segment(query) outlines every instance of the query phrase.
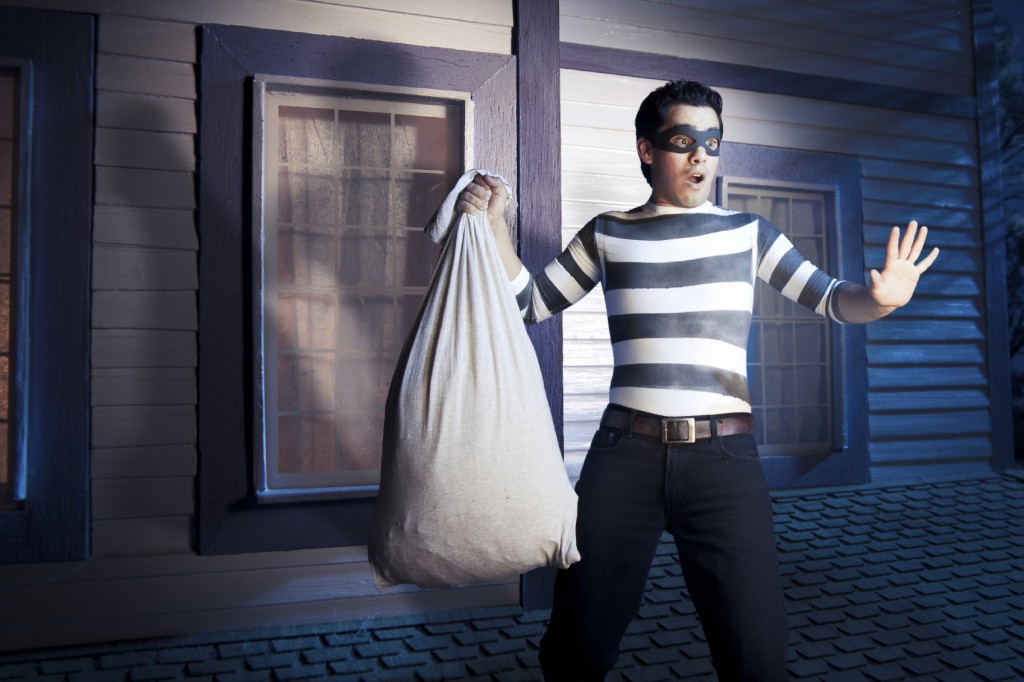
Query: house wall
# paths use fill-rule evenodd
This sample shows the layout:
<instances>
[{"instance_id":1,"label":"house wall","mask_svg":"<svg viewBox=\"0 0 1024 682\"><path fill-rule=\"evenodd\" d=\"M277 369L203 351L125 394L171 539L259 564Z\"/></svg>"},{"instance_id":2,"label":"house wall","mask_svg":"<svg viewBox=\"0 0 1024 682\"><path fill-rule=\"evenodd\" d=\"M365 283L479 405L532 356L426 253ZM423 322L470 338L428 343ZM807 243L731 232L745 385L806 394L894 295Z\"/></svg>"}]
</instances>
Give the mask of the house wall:
<instances>
[{"instance_id":1,"label":"house wall","mask_svg":"<svg viewBox=\"0 0 1024 682\"><path fill-rule=\"evenodd\" d=\"M196 301L199 242L195 220L196 26L203 23L230 24L508 54L512 41L512 2L505 0L406 2L402 0L32 0L0 0L0 4L95 14L98 18L92 318L92 546L90 559L81 562L0 566L0 650L287 623L316 622L518 601L517 584L446 591L374 591L364 547L198 557L193 550L196 459ZM729 140L858 156L863 169L865 246L869 264L878 264L887 227L915 216L933 228L932 238L945 252L913 306L871 329L868 356L871 385L871 456L881 479L912 474L905 452L924 453L952 473L979 469L989 453L976 152L973 120L725 89ZM786 2L690 0L668 3L610 0L561 0L562 41L849 79L942 94L972 95L968 0L895 0L885 3ZM631 124L635 106L656 82L563 70L562 86L564 225L567 236L597 211L640 203L648 192L636 169ZM566 450L584 449L607 382L599 377L610 363L597 296L592 296L566 319Z\"/></svg>"},{"instance_id":2,"label":"house wall","mask_svg":"<svg viewBox=\"0 0 1024 682\"><path fill-rule=\"evenodd\" d=\"M915 219L929 227L929 242L942 248L942 256L923 279L913 302L888 318L867 327L871 475L875 481L987 471L992 450L986 350L984 274L976 122L973 118L899 111L886 102L841 103L771 93L771 82L758 91L724 88L726 141L853 156L860 160L865 271L882 265L889 229ZM829 4L772 2L726 3L698 0L669 3L562 0L561 42L649 53L857 81L929 94L973 96L970 2L962 0ZM596 212L642 204L649 192L635 160L633 118L641 98L664 81L563 70L562 103L563 243ZM592 296L563 315L566 459L578 462L585 452L606 396L611 361L601 296ZM729 158L722 156L719 173L729 174Z\"/></svg>"},{"instance_id":3,"label":"house wall","mask_svg":"<svg viewBox=\"0 0 1024 682\"><path fill-rule=\"evenodd\" d=\"M561 0L560 41L784 71L815 76L826 76L947 94L973 95L971 0L894 0L890 2L744 0Z\"/></svg>"},{"instance_id":4,"label":"house wall","mask_svg":"<svg viewBox=\"0 0 1024 682\"><path fill-rule=\"evenodd\" d=\"M400 587L381 596L374 587L364 547L200 557L193 550L195 517L198 240L196 221L197 47L196 26L208 22L507 54L511 51L512 7L508 1L406 3L401 1L219 0L168 3L161 0L35 0L29 3L4 0L0 4L98 15L95 117L95 190L92 267L91 557L83 562L0 566L0 650L200 631L243 628L270 623L299 623L518 602L518 583L444 591L422 591Z\"/></svg>"}]
</instances>

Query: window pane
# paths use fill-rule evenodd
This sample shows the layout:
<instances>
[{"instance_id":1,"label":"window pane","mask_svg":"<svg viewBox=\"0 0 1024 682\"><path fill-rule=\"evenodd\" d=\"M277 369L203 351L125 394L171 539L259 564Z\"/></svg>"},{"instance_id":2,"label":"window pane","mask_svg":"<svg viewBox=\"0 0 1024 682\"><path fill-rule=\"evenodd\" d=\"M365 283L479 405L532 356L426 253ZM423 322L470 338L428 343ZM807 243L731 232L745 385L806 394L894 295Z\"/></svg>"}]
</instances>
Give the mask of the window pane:
<instances>
[{"instance_id":1,"label":"window pane","mask_svg":"<svg viewBox=\"0 0 1024 682\"><path fill-rule=\"evenodd\" d=\"M390 168L392 136L390 113L340 110L337 112L341 133L338 163L346 167Z\"/></svg>"},{"instance_id":2,"label":"window pane","mask_svg":"<svg viewBox=\"0 0 1024 682\"><path fill-rule=\"evenodd\" d=\"M308 225L330 225L336 223L338 214L336 184L329 169L282 166L278 173L278 221L283 224Z\"/></svg>"},{"instance_id":3,"label":"window pane","mask_svg":"<svg viewBox=\"0 0 1024 682\"><path fill-rule=\"evenodd\" d=\"M405 115L395 115L395 126L394 166L407 169L412 168L445 171L449 157L449 147L458 141L450 138L448 132L449 122L446 118Z\"/></svg>"},{"instance_id":4,"label":"window pane","mask_svg":"<svg viewBox=\"0 0 1024 682\"><path fill-rule=\"evenodd\" d=\"M824 204L820 201L794 199L791 203L792 216L791 223L791 235L801 235L808 234L818 238L825 223Z\"/></svg>"},{"instance_id":5,"label":"window pane","mask_svg":"<svg viewBox=\"0 0 1024 682\"><path fill-rule=\"evenodd\" d=\"M336 445L334 440L335 432L333 415L318 415L316 416L283 416L279 418L278 455L279 473L325 472L333 470Z\"/></svg>"},{"instance_id":6,"label":"window pane","mask_svg":"<svg viewBox=\"0 0 1024 682\"><path fill-rule=\"evenodd\" d=\"M17 104L18 72L13 69L0 69L0 139L12 140L16 137L15 133L17 129Z\"/></svg>"},{"instance_id":7,"label":"window pane","mask_svg":"<svg viewBox=\"0 0 1024 682\"><path fill-rule=\"evenodd\" d=\"M279 161L283 163L329 166L334 153L335 135L335 123L331 109L281 106L279 110Z\"/></svg>"},{"instance_id":8,"label":"window pane","mask_svg":"<svg viewBox=\"0 0 1024 682\"><path fill-rule=\"evenodd\" d=\"M756 284L755 305L748 355L748 372L752 409L758 424L757 439L764 454L825 454L833 450L833 403L831 377L831 322L813 312L790 301L762 282ZM791 188L778 184L733 181L727 184L723 204L733 210L758 212L786 234L803 256L822 269L828 270L828 190Z\"/></svg>"},{"instance_id":9,"label":"window pane","mask_svg":"<svg viewBox=\"0 0 1024 682\"><path fill-rule=\"evenodd\" d=\"M335 345L334 296L327 294L282 294L277 297L276 323L277 345L280 350L301 349L333 349Z\"/></svg>"},{"instance_id":10,"label":"window pane","mask_svg":"<svg viewBox=\"0 0 1024 682\"><path fill-rule=\"evenodd\" d=\"M301 411L333 411L335 394L333 366L334 362L333 354L281 355L278 358L278 407L280 412Z\"/></svg>"},{"instance_id":11,"label":"window pane","mask_svg":"<svg viewBox=\"0 0 1024 682\"><path fill-rule=\"evenodd\" d=\"M266 481L270 491L340 488L375 484L379 478L384 405L397 358L414 321L439 251L422 230L461 170L461 108L452 105L395 100L371 100L321 94L268 92L264 154L266 198L264 230L264 293L267 304L264 342Z\"/></svg>"},{"instance_id":12,"label":"window pane","mask_svg":"<svg viewBox=\"0 0 1024 682\"><path fill-rule=\"evenodd\" d=\"M14 145L12 140L6 140L0 139L0 206L11 206L13 202L13 175L15 171L14 162Z\"/></svg>"},{"instance_id":13,"label":"window pane","mask_svg":"<svg viewBox=\"0 0 1024 682\"><path fill-rule=\"evenodd\" d=\"M293 285L309 287L323 286L330 287L335 283L338 270L337 240L332 235L301 228L295 229L281 228L278 241L277 274L279 285Z\"/></svg>"},{"instance_id":14,"label":"window pane","mask_svg":"<svg viewBox=\"0 0 1024 682\"><path fill-rule=\"evenodd\" d=\"M419 173L405 173L396 175L393 200L394 210L392 224L396 226L421 226L426 224L437 207L444 199L450 186L447 175Z\"/></svg>"},{"instance_id":15,"label":"window pane","mask_svg":"<svg viewBox=\"0 0 1024 682\"><path fill-rule=\"evenodd\" d=\"M341 175L340 190L342 207L340 223L351 226L387 226L391 207L389 201L391 179L389 171L369 170L342 170Z\"/></svg>"}]
</instances>

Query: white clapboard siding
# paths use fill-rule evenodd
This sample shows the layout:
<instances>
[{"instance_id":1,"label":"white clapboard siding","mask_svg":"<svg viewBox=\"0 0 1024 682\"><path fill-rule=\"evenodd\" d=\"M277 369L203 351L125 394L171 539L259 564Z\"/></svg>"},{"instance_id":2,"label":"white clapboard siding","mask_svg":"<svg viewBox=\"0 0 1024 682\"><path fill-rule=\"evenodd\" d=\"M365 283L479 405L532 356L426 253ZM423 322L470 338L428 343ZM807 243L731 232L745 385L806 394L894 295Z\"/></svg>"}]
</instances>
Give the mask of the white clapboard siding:
<instances>
[{"instance_id":1,"label":"white clapboard siding","mask_svg":"<svg viewBox=\"0 0 1024 682\"><path fill-rule=\"evenodd\" d=\"M639 101L659 82L563 70L561 77L561 123L563 244L567 244L577 230L599 212L631 208L644 202L651 191L640 173L632 121ZM564 445L566 466L570 476L577 476L604 406L607 402L612 363L602 291L599 287L563 314L563 343Z\"/></svg>"},{"instance_id":2,"label":"white clapboard siding","mask_svg":"<svg viewBox=\"0 0 1024 682\"><path fill-rule=\"evenodd\" d=\"M195 252L183 250L147 249L117 245L113 246L97 245L93 251L93 266L92 282L94 289L135 290L169 289L174 290L197 290L198 282Z\"/></svg>"},{"instance_id":3,"label":"white clapboard siding","mask_svg":"<svg viewBox=\"0 0 1024 682\"><path fill-rule=\"evenodd\" d=\"M100 166L173 171L195 171L194 135L186 133L159 132L106 128L96 128L96 146L95 163Z\"/></svg>"},{"instance_id":4,"label":"white clapboard siding","mask_svg":"<svg viewBox=\"0 0 1024 682\"><path fill-rule=\"evenodd\" d=\"M958 460L948 465L966 471L983 466L991 452L977 443L987 443L989 431L984 324L976 139L973 121L724 89L726 141L853 156L860 160L863 224L842 228L864 236L865 271L883 265L885 244L893 225L903 226L912 218L930 226L932 242L944 249L939 261L923 279L913 302L887 319L868 326L870 458L880 480L909 476L932 460ZM564 243L597 212L643 203L649 190L639 174L632 117L642 97L662 82L568 70L562 72L562 156ZM610 375L610 353L599 353L595 347L608 341L599 295L592 295L563 314L566 458L571 470L578 467L598 419ZM953 456L945 447L929 455L930 444L938 446L953 434L968 440L973 446ZM956 426L942 425L950 414L968 414ZM729 174L728 154L722 155L719 174ZM900 461L900 445L910 442Z\"/></svg>"},{"instance_id":5,"label":"white clapboard siding","mask_svg":"<svg viewBox=\"0 0 1024 682\"><path fill-rule=\"evenodd\" d=\"M102 329L190 330L195 331L198 327L195 292L183 291L109 291L93 290L93 329Z\"/></svg>"},{"instance_id":6,"label":"white clapboard siding","mask_svg":"<svg viewBox=\"0 0 1024 682\"><path fill-rule=\"evenodd\" d=\"M96 197L93 262L94 315L92 393L93 414L92 555L108 557L189 552L193 535L196 415L195 340L197 275L194 178L195 160L196 35L194 26L106 16L99 23L99 55L97 61Z\"/></svg>"},{"instance_id":7,"label":"white clapboard siding","mask_svg":"<svg viewBox=\"0 0 1024 682\"><path fill-rule=\"evenodd\" d=\"M94 329L92 333L91 354L93 369L140 367L191 368L196 366L197 354L196 339L194 334L188 331L120 329Z\"/></svg>"},{"instance_id":8,"label":"white clapboard siding","mask_svg":"<svg viewBox=\"0 0 1024 682\"><path fill-rule=\"evenodd\" d=\"M95 202L100 205L107 204L145 208L194 209L196 205L194 182L194 174L190 172L178 172L97 166L95 175L96 189Z\"/></svg>"},{"instance_id":9,"label":"white clapboard siding","mask_svg":"<svg viewBox=\"0 0 1024 682\"><path fill-rule=\"evenodd\" d=\"M193 251L198 250L198 239L193 211L186 209L171 209L108 205L95 207L93 217L93 242L98 245L129 245L143 247L178 249Z\"/></svg>"},{"instance_id":10,"label":"white clapboard siding","mask_svg":"<svg viewBox=\"0 0 1024 682\"><path fill-rule=\"evenodd\" d=\"M146 405L116 406L93 406L95 416L91 436L93 448L134 447L154 445L169 445L195 443L196 415L194 405Z\"/></svg>"},{"instance_id":11,"label":"white clapboard siding","mask_svg":"<svg viewBox=\"0 0 1024 682\"><path fill-rule=\"evenodd\" d=\"M97 93L97 104L96 123L99 128L110 128L126 130L145 130L194 134L198 131L194 100L186 97L166 97L104 90Z\"/></svg>"},{"instance_id":12,"label":"white clapboard siding","mask_svg":"<svg viewBox=\"0 0 1024 682\"><path fill-rule=\"evenodd\" d=\"M190 444L171 444L173 445L130 447L111 449L93 449L90 463L92 479L121 478L135 478L191 475L195 475L196 451Z\"/></svg>"},{"instance_id":13,"label":"white clapboard siding","mask_svg":"<svg viewBox=\"0 0 1024 682\"><path fill-rule=\"evenodd\" d=\"M107 479L93 480L91 491L91 511L93 520L124 518L175 516L186 516L192 513L194 506L193 492L194 487L192 476L174 477Z\"/></svg>"},{"instance_id":14,"label":"white clapboard siding","mask_svg":"<svg viewBox=\"0 0 1024 682\"><path fill-rule=\"evenodd\" d=\"M137 405L183 405L194 404L196 400L196 377L194 368L132 368L107 369L94 368L92 374L92 406Z\"/></svg>"},{"instance_id":15,"label":"white clapboard siding","mask_svg":"<svg viewBox=\"0 0 1024 682\"><path fill-rule=\"evenodd\" d=\"M954 437L936 439L889 441L878 443L871 449L874 462L900 466L913 465L916 459L924 464L933 459L953 460L962 459L978 459L986 457L991 451L990 440L982 437ZM878 467L884 481L887 467Z\"/></svg>"},{"instance_id":16,"label":"white clapboard siding","mask_svg":"<svg viewBox=\"0 0 1024 682\"><path fill-rule=\"evenodd\" d=\"M562 42L566 42L863 81L957 95L973 95L973 71L969 0L924 4L916 0L897 0L887 3L788 2L781 0L744 0L724 4L718 0L560 0L560 30Z\"/></svg>"},{"instance_id":17,"label":"white clapboard siding","mask_svg":"<svg viewBox=\"0 0 1024 682\"><path fill-rule=\"evenodd\" d=\"M196 94L196 74L192 64L131 56L106 54L101 51L97 58L96 75L97 88L105 91L154 95L182 98L194 98Z\"/></svg>"},{"instance_id":18,"label":"white clapboard siding","mask_svg":"<svg viewBox=\"0 0 1024 682\"><path fill-rule=\"evenodd\" d=\"M132 518L104 519L92 519L91 555L101 557L122 557L146 554L163 555L183 553L191 551L191 537L194 533L194 516L190 509L188 513L172 516L156 516Z\"/></svg>"},{"instance_id":19,"label":"white clapboard siding","mask_svg":"<svg viewBox=\"0 0 1024 682\"><path fill-rule=\"evenodd\" d=\"M192 26L205 23L238 25L324 35L330 35L485 52L509 54L511 50L512 3L507 0L480 0L471 4L454 0L433 0L427 4L402 0L197 0L38 0L0 0L0 4L100 14L105 19L113 15L127 25L129 19L180 23ZM144 31L166 45L164 49L178 55L166 34L151 27ZM122 36L113 41L115 50L124 50L132 41L145 42L131 36ZM104 34L101 27L100 40L112 41ZM150 48L143 46L140 51L144 55Z\"/></svg>"},{"instance_id":20,"label":"white clapboard siding","mask_svg":"<svg viewBox=\"0 0 1024 682\"><path fill-rule=\"evenodd\" d=\"M198 286L195 252L182 250L146 249L116 245L112 246L97 245L94 250L94 268L92 280L94 289L133 290L143 290L160 288L174 290L195 290Z\"/></svg>"},{"instance_id":21,"label":"white clapboard siding","mask_svg":"<svg viewBox=\"0 0 1024 682\"><path fill-rule=\"evenodd\" d=\"M869 407L874 410L899 411L911 406L915 409L947 409L954 408L958 410L973 408L987 408L990 403L982 383L978 388L965 390L904 391L880 392L873 393L869 399Z\"/></svg>"},{"instance_id":22,"label":"white clapboard siding","mask_svg":"<svg viewBox=\"0 0 1024 682\"><path fill-rule=\"evenodd\" d=\"M196 37L196 29L193 23L178 23L114 15L104 16L99 26L99 41L102 51L109 55L121 55L129 57L145 57L159 59L165 61L194 62L197 56Z\"/></svg>"},{"instance_id":23,"label":"white clapboard siding","mask_svg":"<svg viewBox=\"0 0 1024 682\"><path fill-rule=\"evenodd\" d=\"M887 365L904 365L912 362L922 365L939 365L950 362L965 365L980 365L984 358L978 344L950 343L940 347L905 343L889 344L878 342L867 347L868 362L874 367L881 367Z\"/></svg>"}]
</instances>

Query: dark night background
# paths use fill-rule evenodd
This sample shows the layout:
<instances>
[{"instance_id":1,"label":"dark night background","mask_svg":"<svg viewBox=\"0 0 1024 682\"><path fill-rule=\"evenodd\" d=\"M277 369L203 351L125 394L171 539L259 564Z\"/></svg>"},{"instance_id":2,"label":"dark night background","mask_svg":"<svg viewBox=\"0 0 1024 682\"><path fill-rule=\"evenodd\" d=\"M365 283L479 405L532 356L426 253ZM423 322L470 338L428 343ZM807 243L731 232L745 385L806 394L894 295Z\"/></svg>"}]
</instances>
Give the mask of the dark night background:
<instances>
[{"instance_id":1,"label":"dark night background","mask_svg":"<svg viewBox=\"0 0 1024 682\"><path fill-rule=\"evenodd\" d=\"M993 7L998 19L1002 20L1014 37L1013 57L1016 62L1016 70L1024 69L1024 3L1020 0L993 0ZM1017 351L1012 357L1014 413L1016 452L1018 461L1024 460L1024 353ZM1020 314L1014 314L1013 308L1020 305L1021 292L1017 291L1021 277L1014 277L1014 271L1019 272L1024 262L1024 256L1021 252L1021 239L1008 238L1007 265L1008 283L1009 289L1007 299L1010 307L1011 337L1015 335L1013 327L1019 326ZM1013 228L1015 215L1021 213L1020 201L1008 200L1004 206L1008 228L1012 233ZM1006 176L1017 172L1017 163L1011 163L1009 168L1004 168L1004 190ZM1004 153L1004 165L1007 157Z\"/></svg>"}]
</instances>

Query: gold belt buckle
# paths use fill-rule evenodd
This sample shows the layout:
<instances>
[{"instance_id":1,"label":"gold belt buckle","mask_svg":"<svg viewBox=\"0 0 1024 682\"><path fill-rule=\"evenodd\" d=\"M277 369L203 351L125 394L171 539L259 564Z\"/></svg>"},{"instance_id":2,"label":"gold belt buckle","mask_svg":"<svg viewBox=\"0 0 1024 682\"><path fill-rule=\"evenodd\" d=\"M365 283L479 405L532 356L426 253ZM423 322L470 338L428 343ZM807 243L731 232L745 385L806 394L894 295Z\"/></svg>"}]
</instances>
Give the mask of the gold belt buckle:
<instances>
[{"instance_id":1,"label":"gold belt buckle","mask_svg":"<svg viewBox=\"0 0 1024 682\"><path fill-rule=\"evenodd\" d=\"M695 443L695 418L690 417L685 418L671 419L662 419L662 442L665 444L691 444ZM672 439L669 437L670 431L670 424L686 424L685 436L681 439Z\"/></svg>"}]
</instances>

